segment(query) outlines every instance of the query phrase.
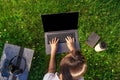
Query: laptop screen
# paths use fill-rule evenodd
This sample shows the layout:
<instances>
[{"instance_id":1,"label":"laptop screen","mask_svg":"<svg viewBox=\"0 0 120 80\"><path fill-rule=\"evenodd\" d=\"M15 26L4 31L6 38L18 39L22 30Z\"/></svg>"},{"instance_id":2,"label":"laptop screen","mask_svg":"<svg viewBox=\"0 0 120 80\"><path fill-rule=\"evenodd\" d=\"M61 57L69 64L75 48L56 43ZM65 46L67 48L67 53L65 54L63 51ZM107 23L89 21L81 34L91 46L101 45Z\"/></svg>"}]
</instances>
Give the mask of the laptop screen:
<instances>
[{"instance_id":1,"label":"laptop screen","mask_svg":"<svg viewBox=\"0 0 120 80\"><path fill-rule=\"evenodd\" d=\"M78 19L78 12L72 12L70 13L65 13L53 14L41 15L42 19L43 26L44 28L44 32L55 31L66 30L77 29Z\"/></svg>"}]
</instances>

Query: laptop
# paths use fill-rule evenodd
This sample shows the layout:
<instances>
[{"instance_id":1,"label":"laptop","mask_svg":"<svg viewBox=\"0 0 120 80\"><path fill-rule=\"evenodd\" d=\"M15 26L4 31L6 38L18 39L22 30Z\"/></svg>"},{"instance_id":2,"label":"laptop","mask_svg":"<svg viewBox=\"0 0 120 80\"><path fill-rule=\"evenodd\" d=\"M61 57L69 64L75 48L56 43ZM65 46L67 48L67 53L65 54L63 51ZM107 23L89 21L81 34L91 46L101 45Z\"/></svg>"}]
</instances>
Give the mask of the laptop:
<instances>
[{"instance_id":1,"label":"laptop","mask_svg":"<svg viewBox=\"0 0 120 80\"><path fill-rule=\"evenodd\" d=\"M46 54L50 54L51 50L51 47L49 41L51 41L54 37L55 39L55 37L59 39L58 46L57 54L58 53L62 53L69 52L69 50L66 44L65 38L68 36L70 36L75 39L75 44L74 44L76 49L78 50L80 49L78 37L78 30L77 32L78 26L78 20L79 12L71 12L67 13L63 13L49 14L45 14L41 15L43 27L45 36L45 42Z\"/></svg>"}]
</instances>

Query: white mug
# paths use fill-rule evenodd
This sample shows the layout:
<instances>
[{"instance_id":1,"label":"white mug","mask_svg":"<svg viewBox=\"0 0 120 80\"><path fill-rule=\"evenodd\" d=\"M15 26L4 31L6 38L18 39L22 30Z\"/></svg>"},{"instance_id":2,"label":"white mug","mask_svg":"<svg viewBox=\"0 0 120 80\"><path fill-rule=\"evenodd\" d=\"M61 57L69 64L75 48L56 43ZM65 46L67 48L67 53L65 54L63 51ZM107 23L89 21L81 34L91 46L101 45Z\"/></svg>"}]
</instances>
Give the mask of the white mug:
<instances>
[{"instance_id":1,"label":"white mug","mask_svg":"<svg viewBox=\"0 0 120 80\"><path fill-rule=\"evenodd\" d=\"M100 52L101 51L106 50L107 46L105 42L100 42L94 47L96 48L94 48L96 52Z\"/></svg>"}]
</instances>

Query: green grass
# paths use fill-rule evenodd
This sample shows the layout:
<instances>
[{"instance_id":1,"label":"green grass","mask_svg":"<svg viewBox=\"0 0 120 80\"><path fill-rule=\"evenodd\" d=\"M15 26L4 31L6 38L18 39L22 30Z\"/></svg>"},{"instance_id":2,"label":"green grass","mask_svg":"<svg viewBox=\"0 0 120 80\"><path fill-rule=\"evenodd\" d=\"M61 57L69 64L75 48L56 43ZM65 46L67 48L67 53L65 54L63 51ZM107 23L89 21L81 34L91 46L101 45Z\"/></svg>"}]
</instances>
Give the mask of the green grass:
<instances>
[{"instance_id":1,"label":"green grass","mask_svg":"<svg viewBox=\"0 0 120 80\"><path fill-rule=\"evenodd\" d=\"M78 11L79 13L78 32L80 44L81 49L87 60L88 68L86 74L84 75L85 79L86 80L120 80L120 36L120 1L118 0L0 0L0 57L2 54L3 48L5 43L7 42L11 44L17 45L29 48L35 50L34 56L32 62L31 69L29 73L28 80L42 80L42 79L44 75L47 71L49 61L49 57L45 52L45 47L44 36L43 27L41 19L41 14L60 13L65 12L69 12ZM89 47L85 42L86 41L88 37L93 31L100 35L102 40L106 42L108 46L108 50L98 53L96 53L93 48ZM63 55L57 55L57 69L59 72L59 65L60 59L65 55L61 54Z\"/></svg>"}]
</instances>

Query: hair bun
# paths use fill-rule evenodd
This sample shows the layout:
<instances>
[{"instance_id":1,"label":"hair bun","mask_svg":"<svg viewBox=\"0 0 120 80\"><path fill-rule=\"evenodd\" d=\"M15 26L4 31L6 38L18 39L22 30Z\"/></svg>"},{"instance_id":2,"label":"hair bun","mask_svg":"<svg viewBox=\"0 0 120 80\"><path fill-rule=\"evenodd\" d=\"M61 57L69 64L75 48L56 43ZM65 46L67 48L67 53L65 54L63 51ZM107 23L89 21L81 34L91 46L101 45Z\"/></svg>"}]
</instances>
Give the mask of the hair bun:
<instances>
[{"instance_id":1,"label":"hair bun","mask_svg":"<svg viewBox=\"0 0 120 80\"><path fill-rule=\"evenodd\" d=\"M72 51L73 59L80 64L86 63L84 62L86 61L84 56L83 56L81 51L75 50L77 51Z\"/></svg>"}]
</instances>

